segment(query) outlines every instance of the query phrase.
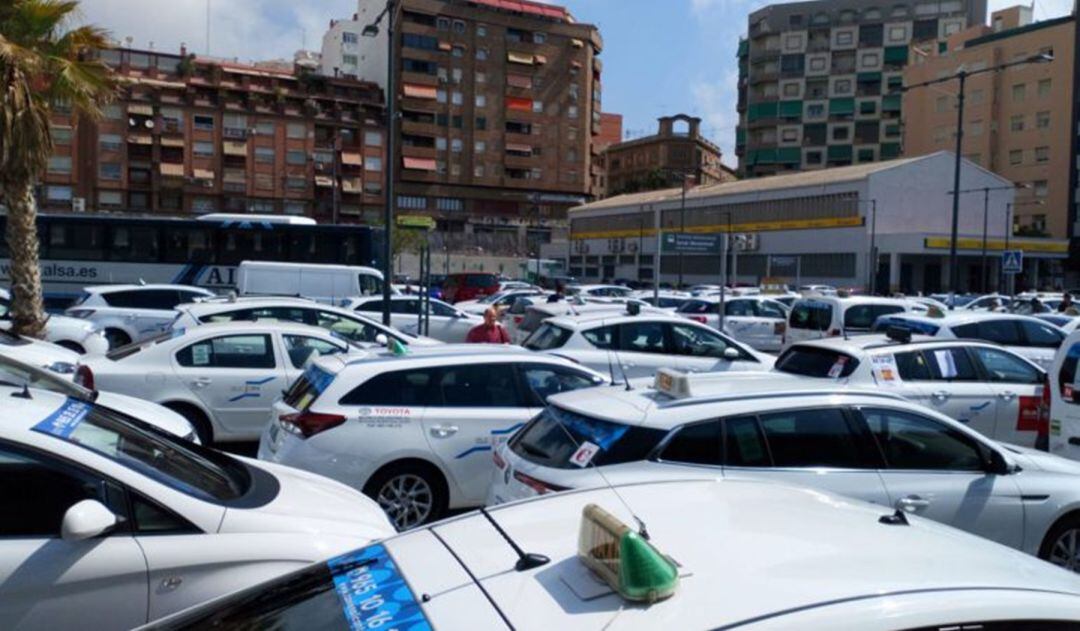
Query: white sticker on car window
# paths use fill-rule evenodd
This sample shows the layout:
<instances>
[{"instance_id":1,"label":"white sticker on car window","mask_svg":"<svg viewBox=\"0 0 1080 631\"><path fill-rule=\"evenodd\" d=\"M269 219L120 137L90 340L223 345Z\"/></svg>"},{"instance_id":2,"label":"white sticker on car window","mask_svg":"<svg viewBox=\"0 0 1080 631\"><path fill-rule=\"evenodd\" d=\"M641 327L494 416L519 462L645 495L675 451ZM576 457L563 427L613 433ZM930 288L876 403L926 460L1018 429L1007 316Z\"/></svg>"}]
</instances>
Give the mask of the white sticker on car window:
<instances>
[{"instance_id":1,"label":"white sticker on car window","mask_svg":"<svg viewBox=\"0 0 1080 631\"><path fill-rule=\"evenodd\" d=\"M587 441L582 443L571 457L570 462L576 466L583 468L588 466L600 449L599 445Z\"/></svg>"},{"instance_id":2,"label":"white sticker on car window","mask_svg":"<svg viewBox=\"0 0 1080 631\"><path fill-rule=\"evenodd\" d=\"M953 353L949 350L935 350L934 355L942 378L947 379L952 379L958 377L958 371Z\"/></svg>"},{"instance_id":3,"label":"white sticker on car window","mask_svg":"<svg viewBox=\"0 0 1080 631\"><path fill-rule=\"evenodd\" d=\"M847 356L840 356L829 370L828 375L829 378L839 378L841 375L848 360Z\"/></svg>"},{"instance_id":4,"label":"white sticker on car window","mask_svg":"<svg viewBox=\"0 0 1080 631\"><path fill-rule=\"evenodd\" d=\"M900 385L901 380L899 374L897 363L893 354L887 354L873 356L872 361L874 376L876 381L879 385L892 386Z\"/></svg>"},{"instance_id":5,"label":"white sticker on car window","mask_svg":"<svg viewBox=\"0 0 1080 631\"><path fill-rule=\"evenodd\" d=\"M210 365L210 349L209 345L203 344L192 346L192 361L194 365L201 366Z\"/></svg>"}]
</instances>

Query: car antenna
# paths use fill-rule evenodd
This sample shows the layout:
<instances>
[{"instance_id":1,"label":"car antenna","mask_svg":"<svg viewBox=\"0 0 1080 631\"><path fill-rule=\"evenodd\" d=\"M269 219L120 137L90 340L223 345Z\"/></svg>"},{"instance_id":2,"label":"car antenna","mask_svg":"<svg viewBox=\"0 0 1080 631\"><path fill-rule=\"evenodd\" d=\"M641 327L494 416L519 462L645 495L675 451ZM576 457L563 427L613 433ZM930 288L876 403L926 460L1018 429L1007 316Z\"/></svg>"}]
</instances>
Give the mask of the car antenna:
<instances>
[{"instance_id":1,"label":"car antenna","mask_svg":"<svg viewBox=\"0 0 1080 631\"><path fill-rule=\"evenodd\" d=\"M498 533L510 546L518 556L518 560L515 565L515 570L519 572L530 570L545 565L550 562L550 558L546 556L536 553L529 553L520 548L515 541L511 538L488 512L486 508L482 507L479 510L480 514L492 525Z\"/></svg>"},{"instance_id":2,"label":"car antenna","mask_svg":"<svg viewBox=\"0 0 1080 631\"><path fill-rule=\"evenodd\" d=\"M625 391L632 391L633 388L630 382L629 377L626 372L625 367L622 362L618 351L615 351L615 357L619 365L625 384Z\"/></svg>"},{"instance_id":3,"label":"car antenna","mask_svg":"<svg viewBox=\"0 0 1080 631\"><path fill-rule=\"evenodd\" d=\"M607 351L607 361L609 370L609 374L612 386L617 385L613 368L612 357L612 353L609 348Z\"/></svg>"},{"instance_id":4,"label":"car antenna","mask_svg":"<svg viewBox=\"0 0 1080 631\"><path fill-rule=\"evenodd\" d=\"M12 393L11 396L15 398L19 398L23 399L32 400L33 398L30 393L28 387L27 383L24 382L22 390L20 392Z\"/></svg>"},{"instance_id":5,"label":"car antenna","mask_svg":"<svg viewBox=\"0 0 1080 631\"><path fill-rule=\"evenodd\" d=\"M606 487L616 496L619 501L631 515L638 526L638 535L647 541L651 539L648 532L646 523L631 507L624 497L619 493L617 489L607 478L600 468L590 458L588 462L585 466L590 467L601 477ZM567 428L557 413L551 413L550 415L574 445L580 450L581 445Z\"/></svg>"}]
</instances>

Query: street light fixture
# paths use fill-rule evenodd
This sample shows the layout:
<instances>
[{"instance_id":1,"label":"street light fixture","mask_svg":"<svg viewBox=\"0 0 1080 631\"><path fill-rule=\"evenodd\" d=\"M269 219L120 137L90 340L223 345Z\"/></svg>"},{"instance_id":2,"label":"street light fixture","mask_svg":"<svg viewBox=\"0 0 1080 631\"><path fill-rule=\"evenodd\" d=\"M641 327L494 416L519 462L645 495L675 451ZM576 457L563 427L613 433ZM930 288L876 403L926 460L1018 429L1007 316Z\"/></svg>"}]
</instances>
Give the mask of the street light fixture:
<instances>
[{"instance_id":1,"label":"street light fixture","mask_svg":"<svg viewBox=\"0 0 1080 631\"><path fill-rule=\"evenodd\" d=\"M903 86L898 90L902 93L915 89L958 80L957 107L957 131L956 136L952 211L951 224L951 235L949 261L950 269L950 300L957 292L959 281L959 270L957 253L960 181L962 150L965 92L967 78L981 74L1003 70L1011 67L1033 63L1047 63L1054 60L1053 54L1040 53L1024 59L968 72L962 65L956 74L943 77L907 86Z\"/></svg>"},{"instance_id":2,"label":"street light fixture","mask_svg":"<svg viewBox=\"0 0 1080 631\"><path fill-rule=\"evenodd\" d=\"M384 165L385 191L383 256L384 260L383 309L382 319L384 325L389 326L391 322L390 312L391 302L391 285L393 277L392 261L393 207L395 200L394 191L395 147L397 124L395 89L394 28L394 16L399 0L387 0L386 5L373 21L362 29L362 36L373 38L379 36L381 20L386 19L387 53L386 103L387 121L386 164Z\"/></svg>"}]
</instances>

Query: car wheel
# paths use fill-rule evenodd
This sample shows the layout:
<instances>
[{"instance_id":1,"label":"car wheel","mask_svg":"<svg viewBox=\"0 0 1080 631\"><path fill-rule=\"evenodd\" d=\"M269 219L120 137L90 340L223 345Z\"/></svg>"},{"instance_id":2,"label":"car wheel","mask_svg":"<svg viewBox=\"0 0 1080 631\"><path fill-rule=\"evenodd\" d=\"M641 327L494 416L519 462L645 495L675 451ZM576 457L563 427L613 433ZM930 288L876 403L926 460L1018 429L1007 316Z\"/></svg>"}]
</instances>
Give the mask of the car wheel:
<instances>
[{"instance_id":1,"label":"car wheel","mask_svg":"<svg viewBox=\"0 0 1080 631\"><path fill-rule=\"evenodd\" d=\"M181 415L193 426L200 443L204 446L211 446L213 439L213 429L208 419L201 410L189 404L183 403L165 403L165 407Z\"/></svg>"},{"instance_id":2,"label":"car wheel","mask_svg":"<svg viewBox=\"0 0 1080 631\"><path fill-rule=\"evenodd\" d=\"M81 345L75 342L68 340L62 340L55 343L62 347L73 351L81 355L86 354L85 348Z\"/></svg>"},{"instance_id":3,"label":"car wheel","mask_svg":"<svg viewBox=\"0 0 1080 631\"><path fill-rule=\"evenodd\" d=\"M109 346L109 350L113 350L131 343L131 338L124 331L117 329L107 329L104 334Z\"/></svg>"},{"instance_id":4,"label":"car wheel","mask_svg":"<svg viewBox=\"0 0 1080 631\"><path fill-rule=\"evenodd\" d=\"M445 483L440 473L433 467L425 463L400 463L383 468L372 477L364 489L365 494L373 498L387 514L397 529L403 531L437 520L445 512L448 499Z\"/></svg>"},{"instance_id":5,"label":"car wheel","mask_svg":"<svg viewBox=\"0 0 1080 631\"><path fill-rule=\"evenodd\" d=\"M1039 557L1055 565L1074 572L1080 573L1080 515L1070 515L1053 526L1047 535L1039 551Z\"/></svg>"}]
</instances>

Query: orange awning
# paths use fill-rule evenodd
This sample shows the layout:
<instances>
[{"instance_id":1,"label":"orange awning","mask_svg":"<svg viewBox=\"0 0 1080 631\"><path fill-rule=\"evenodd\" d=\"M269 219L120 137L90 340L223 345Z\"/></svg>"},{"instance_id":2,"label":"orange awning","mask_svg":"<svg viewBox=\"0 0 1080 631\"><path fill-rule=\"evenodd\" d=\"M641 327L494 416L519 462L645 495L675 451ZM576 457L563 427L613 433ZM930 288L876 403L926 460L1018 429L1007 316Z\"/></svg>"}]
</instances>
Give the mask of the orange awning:
<instances>
[{"instance_id":1,"label":"orange awning","mask_svg":"<svg viewBox=\"0 0 1080 631\"><path fill-rule=\"evenodd\" d=\"M435 87L410 84L403 84L403 92L406 97L433 100L437 99L437 90Z\"/></svg>"},{"instance_id":2,"label":"orange awning","mask_svg":"<svg viewBox=\"0 0 1080 631\"><path fill-rule=\"evenodd\" d=\"M184 177L184 165L180 164L162 163L160 166L160 173L164 176Z\"/></svg>"},{"instance_id":3,"label":"orange awning","mask_svg":"<svg viewBox=\"0 0 1080 631\"><path fill-rule=\"evenodd\" d=\"M356 153L346 152L342 152L341 160L343 164L348 165L358 166L362 166L363 163L361 154Z\"/></svg>"},{"instance_id":4,"label":"orange awning","mask_svg":"<svg viewBox=\"0 0 1080 631\"><path fill-rule=\"evenodd\" d=\"M547 62L546 56L540 54L536 54L534 58L536 64L546 64Z\"/></svg>"},{"instance_id":5,"label":"orange awning","mask_svg":"<svg viewBox=\"0 0 1080 631\"><path fill-rule=\"evenodd\" d=\"M166 147L184 147L185 143L183 138L176 138L162 137L160 141L161 146Z\"/></svg>"},{"instance_id":6,"label":"orange awning","mask_svg":"<svg viewBox=\"0 0 1080 631\"><path fill-rule=\"evenodd\" d=\"M224 154L232 156L247 156L247 142L225 141L223 145Z\"/></svg>"},{"instance_id":7,"label":"orange awning","mask_svg":"<svg viewBox=\"0 0 1080 631\"><path fill-rule=\"evenodd\" d=\"M358 178L344 178L342 181L342 187L344 192L349 193L357 193L362 192L362 181Z\"/></svg>"},{"instance_id":8,"label":"orange awning","mask_svg":"<svg viewBox=\"0 0 1080 631\"><path fill-rule=\"evenodd\" d=\"M505 147L507 151L511 151L515 152L532 154L533 149L531 146L522 144L510 143L506 143Z\"/></svg>"},{"instance_id":9,"label":"orange awning","mask_svg":"<svg viewBox=\"0 0 1080 631\"><path fill-rule=\"evenodd\" d=\"M215 176L213 170L201 169L194 169L193 174L196 179L214 180Z\"/></svg>"},{"instance_id":10,"label":"orange awning","mask_svg":"<svg viewBox=\"0 0 1080 631\"><path fill-rule=\"evenodd\" d=\"M432 159L405 157L403 159L403 164L404 168L409 170L432 171L432 172L437 170L436 160Z\"/></svg>"},{"instance_id":11,"label":"orange awning","mask_svg":"<svg viewBox=\"0 0 1080 631\"><path fill-rule=\"evenodd\" d=\"M533 65L535 59L533 55L513 52L507 52L507 58L509 62L527 65Z\"/></svg>"}]
</instances>

